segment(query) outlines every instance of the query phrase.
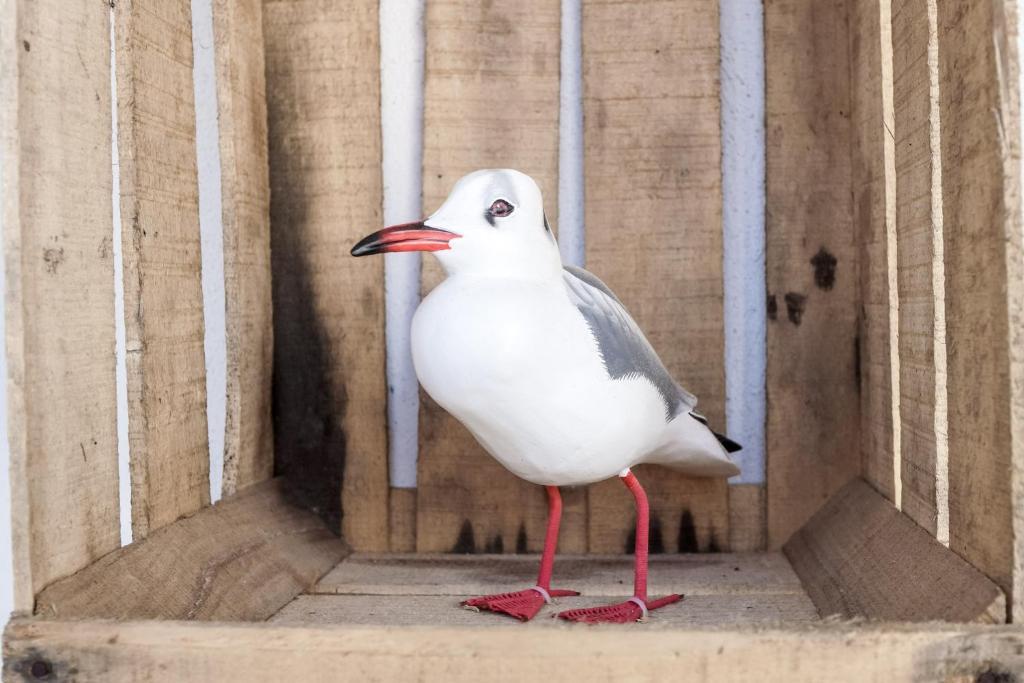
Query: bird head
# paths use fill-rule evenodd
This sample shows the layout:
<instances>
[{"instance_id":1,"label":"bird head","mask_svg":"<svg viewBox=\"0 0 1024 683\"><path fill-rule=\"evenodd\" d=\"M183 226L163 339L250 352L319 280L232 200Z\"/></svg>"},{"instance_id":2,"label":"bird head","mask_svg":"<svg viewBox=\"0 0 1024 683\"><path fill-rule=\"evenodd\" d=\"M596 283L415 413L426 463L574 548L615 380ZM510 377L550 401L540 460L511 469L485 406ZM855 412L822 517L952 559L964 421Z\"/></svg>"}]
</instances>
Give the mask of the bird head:
<instances>
[{"instance_id":1,"label":"bird head","mask_svg":"<svg viewBox=\"0 0 1024 683\"><path fill-rule=\"evenodd\" d=\"M561 263L556 241L546 221L540 189L532 178L514 169L479 170L461 178L438 210L422 221L389 227L369 235L358 242L351 251L353 256L409 251L428 251L434 253L448 274L463 273L525 277L560 273Z\"/></svg>"}]
</instances>

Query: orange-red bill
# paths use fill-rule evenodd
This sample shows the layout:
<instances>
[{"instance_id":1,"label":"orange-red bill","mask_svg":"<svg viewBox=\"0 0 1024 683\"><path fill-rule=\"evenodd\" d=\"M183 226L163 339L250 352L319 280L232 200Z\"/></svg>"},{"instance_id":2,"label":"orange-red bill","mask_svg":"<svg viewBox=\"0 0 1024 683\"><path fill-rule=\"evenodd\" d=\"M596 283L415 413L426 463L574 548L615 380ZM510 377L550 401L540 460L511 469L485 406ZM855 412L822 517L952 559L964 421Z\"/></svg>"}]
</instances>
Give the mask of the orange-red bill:
<instances>
[{"instance_id":1,"label":"orange-red bill","mask_svg":"<svg viewBox=\"0 0 1024 683\"><path fill-rule=\"evenodd\" d=\"M427 226L422 222L415 222L385 228L361 239L351 250L351 254L355 257L384 253L419 251L437 251L450 249L449 241L461 236L446 230Z\"/></svg>"}]
</instances>

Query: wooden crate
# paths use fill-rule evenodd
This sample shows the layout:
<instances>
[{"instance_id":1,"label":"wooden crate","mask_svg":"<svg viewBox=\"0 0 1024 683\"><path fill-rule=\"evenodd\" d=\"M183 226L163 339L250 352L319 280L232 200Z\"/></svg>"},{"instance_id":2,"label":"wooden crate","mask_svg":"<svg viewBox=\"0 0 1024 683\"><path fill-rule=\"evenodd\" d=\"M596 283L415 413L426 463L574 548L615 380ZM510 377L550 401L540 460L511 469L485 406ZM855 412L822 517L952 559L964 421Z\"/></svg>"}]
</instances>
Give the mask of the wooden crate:
<instances>
[{"instance_id":1,"label":"wooden crate","mask_svg":"<svg viewBox=\"0 0 1024 683\"><path fill-rule=\"evenodd\" d=\"M514 680L546 676L787 681L1018 680L1024 665L1024 604L1024 318L1017 4L1012 0L768 0L764 3L767 160L767 475L764 483L732 485L638 467L652 499L652 588L687 593L684 603L635 626L595 628L538 619L526 624L457 609L460 598L527 581L544 534L545 497L486 458L460 425L423 397L418 489L391 489L388 482L382 261L346 257L351 244L382 221L378 4L361 0L215 0L214 10L228 352L224 500L210 506L190 1L119 0L114 9L133 544L119 547L109 7L98 0L0 0L4 276L16 611L4 635L4 680L147 681L222 680ZM676 376L683 377L713 421L725 420L718 2L707 0L582 1L587 261L622 297ZM425 208L436 206L458 176L477 167L514 166L538 178L557 223L560 1L526 0L516 3L427 2L423 195ZM568 493L558 572L593 601L628 592L630 501L612 482ZM658 244L615 239L627 225L657 226ZM439 282L440 270L425 264L424 289Z\"/></svg>"}]
</instances>

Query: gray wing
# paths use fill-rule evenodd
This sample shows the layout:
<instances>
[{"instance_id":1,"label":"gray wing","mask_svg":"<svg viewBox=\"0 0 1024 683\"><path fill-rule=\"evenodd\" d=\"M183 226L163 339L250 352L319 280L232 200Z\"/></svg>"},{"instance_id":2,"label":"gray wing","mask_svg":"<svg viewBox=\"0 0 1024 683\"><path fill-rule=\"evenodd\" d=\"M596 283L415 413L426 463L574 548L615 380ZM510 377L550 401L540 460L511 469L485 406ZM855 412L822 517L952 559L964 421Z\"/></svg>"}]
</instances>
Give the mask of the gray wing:
<instances>
[{"instance_id":1,"label":"gray wing","mask_svg":"<svg viewBox=\"0 0 1024 683\"><path fill-rule=\"evenodd\" d=\"M698 400L675 382L638 326L612 291L598 278L584 269L565 265L564 280L570 300L582 314L597 342L607 373L611 379L636 376L645 377L656 387L666 406L666 420L670 421L684 411L693 411Z\"/></svg>"}]
</instances>

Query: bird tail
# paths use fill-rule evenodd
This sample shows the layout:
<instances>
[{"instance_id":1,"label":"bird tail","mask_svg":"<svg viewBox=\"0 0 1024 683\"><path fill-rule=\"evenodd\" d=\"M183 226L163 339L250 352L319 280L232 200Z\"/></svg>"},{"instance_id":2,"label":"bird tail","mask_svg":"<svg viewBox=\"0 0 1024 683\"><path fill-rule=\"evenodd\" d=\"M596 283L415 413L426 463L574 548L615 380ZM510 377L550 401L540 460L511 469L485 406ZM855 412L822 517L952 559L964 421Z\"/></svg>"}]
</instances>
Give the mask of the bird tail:
<instances>
[{"instance_id":1,"label":"bird tail","mask_svg":"<svg viewBox=\"0 0 1024 683\"><path fill-rule=\"evenodd\" d=\"M722 434L712 431L713 434L726 451L729 454L742 450L743 446L726 436Z\"/></svg>"},{"instance_id":2,"label":"bird tail","mask_svg":"<svg viewBox=\"0 0 1024 683\"><path fill-rule=\"evenodd\" d=\"M739 444L724 436L717 434L708 428L701 416L683 412L667 425L660 446L642 462L665 465L694 476L719 477L730 477L739 474L739 469L728 455L740 449Z\"/></svg>"}]
</instances>

